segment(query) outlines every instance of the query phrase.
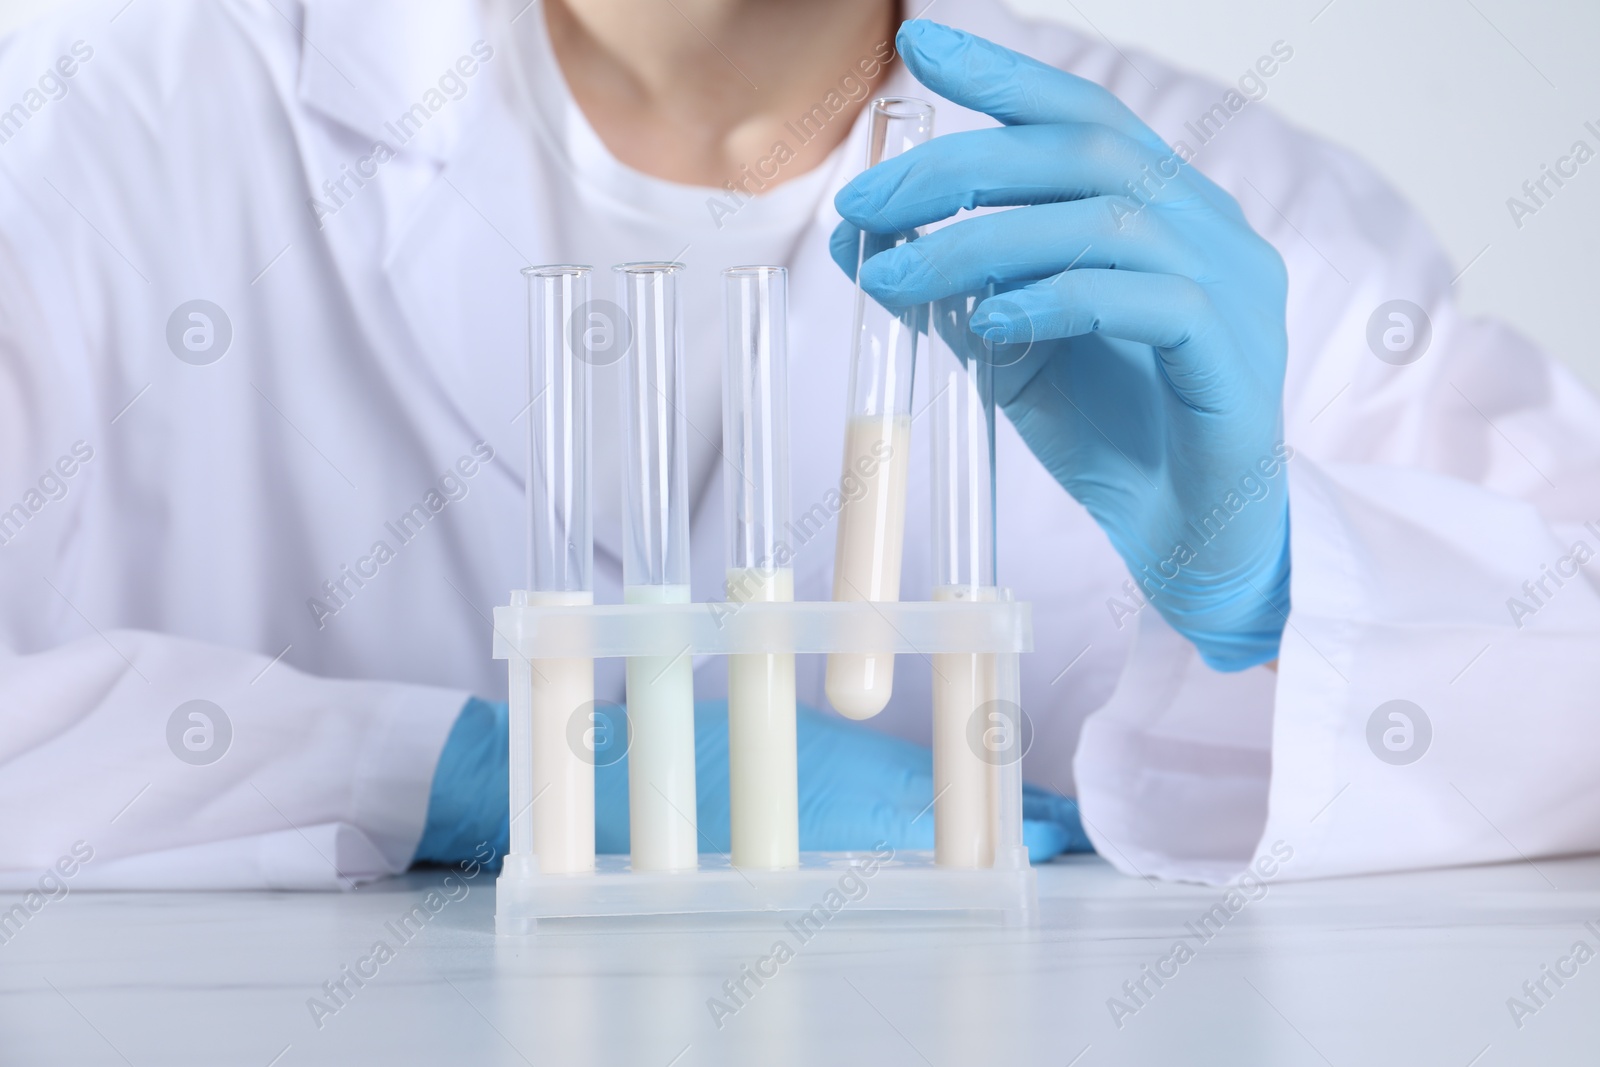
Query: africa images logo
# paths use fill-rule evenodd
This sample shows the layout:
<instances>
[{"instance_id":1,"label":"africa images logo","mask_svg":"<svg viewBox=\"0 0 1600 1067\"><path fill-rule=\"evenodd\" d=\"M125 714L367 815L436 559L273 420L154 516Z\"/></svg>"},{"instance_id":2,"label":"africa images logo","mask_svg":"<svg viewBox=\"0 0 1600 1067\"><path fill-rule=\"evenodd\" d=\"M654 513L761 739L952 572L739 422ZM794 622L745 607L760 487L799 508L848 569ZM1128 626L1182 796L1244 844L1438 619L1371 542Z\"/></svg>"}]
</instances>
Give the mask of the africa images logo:
<instances>
[{"instance_id":1,"label":"africa images logo","mask_svg":"<svg viewBox=\"0 0 1600 1067\"><path fill-rule=\"evenodd\" d=\"M1367 723L1366 736L1369 748L1378 759L1390 765L1399 766L1409 765L1421 759L1430 747L1433 734L1431 720L1420 706L1408 700L1397 699L1385 702L1373 711Z\"/></svg>"},{"instance_id":2,"label":"africa images logo","mask_svg":"<svg viewBox=\"0 0 1600 1067\"><path fill-rule=\"evenodd\" d=\"M180 704L167 719L165 734L169 750L182 762L195 766L205 766L216 762L224 756L231 744L233 733L231 721L222 708L211 701L196 699Z\"/></svg>"}]
</instances>

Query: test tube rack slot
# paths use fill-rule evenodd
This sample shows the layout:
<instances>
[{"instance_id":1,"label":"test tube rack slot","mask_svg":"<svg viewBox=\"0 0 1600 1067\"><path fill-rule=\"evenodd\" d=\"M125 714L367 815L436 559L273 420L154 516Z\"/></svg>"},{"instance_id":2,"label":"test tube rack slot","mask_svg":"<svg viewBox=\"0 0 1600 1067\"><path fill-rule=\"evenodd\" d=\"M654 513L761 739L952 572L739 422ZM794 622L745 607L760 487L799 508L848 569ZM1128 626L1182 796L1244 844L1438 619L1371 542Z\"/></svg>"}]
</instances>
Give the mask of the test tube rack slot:
<instances>
[{"instance_id":1,"label":"test tube rack slot","mask_svg":"<svg viewBox=\"0 0 1600 1067\"><path fill-rule=\"evenodd\" d=\"M497 883L496 931L503 936L530 935L575 921L624 924L650 918L722 925L764 918L798 921L807 916L847 914L854 920L943 925L1027 926L1037 922L1037 881L1022 842L1022 785L1020 761L1007 757L993 764L996 809L994 864L984 868L940 867L931 852L802 852L798 868L767 870L732 867L725 856L702 852L696 870L673 872L632 871L627 856L599 856L592 872L544 875L533 855L508 855ZM1032 650L1031 610L1002 589L993 600L958 602L765 602L562 606L532 605L521 591L494 612L493 656L509 661L511 721L531 720L529 689L517 679L533 660L679 655L885 653L924 657L942 654L993 654L996 700L1019 708L1018 655ZM532 781L532 754L511 749L511 783Z\"/></svg>"}]
</instances>

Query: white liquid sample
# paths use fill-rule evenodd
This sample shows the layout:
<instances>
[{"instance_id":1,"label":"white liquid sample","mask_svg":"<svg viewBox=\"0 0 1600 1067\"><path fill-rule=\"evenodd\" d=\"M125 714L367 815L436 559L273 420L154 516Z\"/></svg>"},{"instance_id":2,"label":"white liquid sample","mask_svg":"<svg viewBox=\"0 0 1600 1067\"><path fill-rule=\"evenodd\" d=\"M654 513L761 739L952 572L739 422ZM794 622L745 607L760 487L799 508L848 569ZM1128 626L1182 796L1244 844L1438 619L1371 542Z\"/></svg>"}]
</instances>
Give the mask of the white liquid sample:
<instances>
[{"instance_id":1,"label":"white liquid sample","mask_svg":"<svg viewBox=\"0 0 1600 1067\"><path fill-rule=\"evenodd\" d=\"M978 709L998 698L995 656L990 654L933 654L933 753L935 804L935 861L943 867L984 868L993 866L998 778L994 766L974 746L971 722ZM934 601L994 600L994 589L965 586L940 586L933 590Z\"/></svg>"},{"instance_id":2,"label":"white liquid sample","mask_svg":"<svg viewBox=\"0 0 1600 1067\"><path fill-rule=\"evenodd\" d=\"M729 757L731 856L733 866L772 869L799 866L795 659L793 654L775 655L728 655ZM794 599L793 572L786 568L729 569L726 594L728 602L788 602Z\"/></svg>"},{"instance_id":3,"label":"white liquid sample","mask_svg":"<svg viewBox=\"0 0 1600 1067\"><path fill-rule=\"evenodd\" d=\"M532 845L541 874L593 871L595 864L594 762L592 753L570 743L573 716L592 714L594 691L593 659L540 659L531 661L532 757L531 807ZM592 592L529 592L528 603L533 606L590 605L593 601Z\"/></svg>"},{"instance_id":4,"label":"white liquid sample","mask_svg":"<svg viewBox=\"0 0 1600 1067\"><path fill-rule=\"evenodd\" d=\"M887 416L852 416L848 424L841 489L846 498L838 517L833 593L834 601L896 601L899 595L910 450L910 415ZM827 661L825 691L833 707L848 718L866 719L884 710L892 694L894 661L893 654L832 654ZM850 487L860 487L856 494L849 493Z\"/></svg>"},{"instance_id":5,"label":"white liquid sample","mask_svg":"<svg viewBox=\"0 0 1600 1067\"><path fill-rule=\"evenodd\" d=\"M626 693L629 736L629 806L631 862L633 869L658 871L691 870L697 866L698 846L695 766L693 660L687 652L675 657L631 657L626 662ZM626 586L623 600L629 604L667 604L691 602L688 585Z\"/></svg>"}]
</instances>

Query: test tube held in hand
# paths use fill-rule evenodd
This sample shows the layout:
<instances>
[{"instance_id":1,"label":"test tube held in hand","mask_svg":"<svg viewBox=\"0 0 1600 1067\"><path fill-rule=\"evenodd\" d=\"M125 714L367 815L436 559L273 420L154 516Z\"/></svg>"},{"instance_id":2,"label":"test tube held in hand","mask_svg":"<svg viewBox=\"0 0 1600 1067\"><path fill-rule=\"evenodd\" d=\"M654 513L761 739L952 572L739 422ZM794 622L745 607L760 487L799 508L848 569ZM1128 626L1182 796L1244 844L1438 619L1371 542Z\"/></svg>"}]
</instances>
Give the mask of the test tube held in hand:
<instances>
[{"instance_id":1,"label":"test tube held in hand","mask_svg":"<svg viewBox=\"0 0 1600 1067\"><path fill-rule=\"evenodd\" d=\"M725 349L723 450L728 556L726 599L731 602L793 601L794 586L789 547L780 538L789 521L789 451L786 356L786 271L775 266L743 266L724 270ZM733 866L769 869L795 867L799 861L795 662L794 654L747 654L727 656L731 858Z\"/></svg>"},{"instance_id":2,"label":"test tube held in hand","mask_svg":"<svg viewBox=\"0 0 1600 1067\"><path fill-rule=\"evenodd\" d=\"M919 334L926 324L926 307L886 310L862 289L857 280L847 423L841 480L843 503L838 518L833 591L834 601L894 601L899 595L909 457L912 385ZM828 658L825 689L832 706L847 718L864 719L883 711L892 694L894 659L891 653L835 653ZM927 141L932 132L933 108L924 101L910 98L879 98L871 104L867 166L891 159ZM856 270L875 253L903 244L915 234L862 234Z\"/></svg>"},{"instance_id":3,"label":"test tube held in hand","mask_svg":"<svg viewBox=\"0 0 1600 1067\"><path fill-rule=\"evenodd\" d=\"M933 305L934 328L929 330L926 360L932 421L931 484L934 601L984 601L996 599L995 554L993 360L981 341L966 328L973 309L987 293L954 297ZM995 655L945 653L932 655L935 860L941 866L969 868L994 866L999 777L989 755L974 740L974 717L994 712L999 689ZM951 346L951 341L964 347L959 355Z\"/></svg>"},{"instance_id":4,"label":"test tube held in hand","mask_svg":"<svg viewBox=\"0 0 1600 1067\"><path fill-rule=\"evenodd\" d=\"M589 441L590 363L583 349L584 325L573 318L587 313L590 293L590 267L554 265L525 268L529 305L529 385L527 470L528 590L512 601L539 607L593 604ZM511 722L511 745L531 747L531 780L510 782L510 850L512 859L533 854L543 874L583 872L594 869L594 758L569 738L590 736L589 722L571 728L578 717L591 718L595 709L592 659L542 659L513 663L512 686L528 694L529 719Z\"/></svg>"},{"instance_id":5,"label":"test tube held in hand","mask_svg":"<svg viewBox=\"0 0 1600 1067\"><path fill-rule=\"evenodd\" d=\"M631 338L623 359L624 509L624 601L631 604L689 603L690 577L685 375L678 281L682 263L625 263L615 267L619 303L625 312ZM675 656L629 658L626 665L631 866L636 870L668 871L694 869L698 855L694 731L693 660L686 652Z\"/></svg>"}]
</instances>

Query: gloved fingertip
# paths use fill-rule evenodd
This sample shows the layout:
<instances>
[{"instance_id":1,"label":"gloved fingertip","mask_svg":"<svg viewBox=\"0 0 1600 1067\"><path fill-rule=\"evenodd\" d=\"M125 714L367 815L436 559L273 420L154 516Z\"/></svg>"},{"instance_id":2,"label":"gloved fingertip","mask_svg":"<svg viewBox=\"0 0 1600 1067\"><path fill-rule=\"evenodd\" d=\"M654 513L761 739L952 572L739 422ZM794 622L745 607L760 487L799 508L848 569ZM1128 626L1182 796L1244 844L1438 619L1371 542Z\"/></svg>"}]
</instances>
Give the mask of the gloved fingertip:
<instances>
[{"instance_id":1,"label":"gloved fingertip","mask_svg":"<svg viewBox=\"0 0 1600 1067\"><path fill-rule=\"evenodd\" d=\"M1036 339L1036 323L1027 306L1015 300L1002 297L991 297L976 308L969 327L991 344L1029 342Z\"/></svg>"},{"instance_id":2,"label":"gloved fingertip","mask_svg":"<svg viewBox=\"0 0 1600 1067\"><path fill-rule=\"evenodd\" d=\"M859 226L874 215L878 209L876 201L872 194L873 179L870 171L866 171L850 181L839 190L834 199L834 206L842 218Z\"/></svg>"},{"instance_id":3,"label":"gloved fingertip","mask_svg":"<svg viewBox=\"0 0 1600 1067\"><path fill-rule=\"evenodd\" d=\"M829 251L832 259L852 282L855 280L860 248L860 230L849 221L842 221L834 231L830 238Z\"/></svg>"},{"instance_id":4,"label":"gloved fingertip","mask_svg":"<svg viewBox=\"0 0 1600 1067\"><path fill-rule=\"evenodd\" d=\"M890 250L867 259L861 266L859 274L859 283L875 300L889 308L897 308L905 302L901 299L906 273L904 257L895 254L896 250Z\"/></svg>"},{"instance_id":5,"label":"gloved fingertip","mask_svg":"<svg viewBox=\"0 0 1600 1067\"><path fill-rule=\"evenodd\" d=\"M960 43L966 35L950 27L929 19L915 18L903 22L896 35L896 49L904 56L911 52L920 51L926 54L946 51Z\"/></svg>"},{"instance_id":6,"label":"gloved fingertip","mask_svg":"<svg viewBox=\"0 0 1600 1067\"><path fill-rule=\"evenodd\" d=\"M1016 329L1016 322L1012 317L992 310L983 310L973 316L968 324L970 330L981 337L988 345L1007 343Z\"/></svg>"}]
</instances>

